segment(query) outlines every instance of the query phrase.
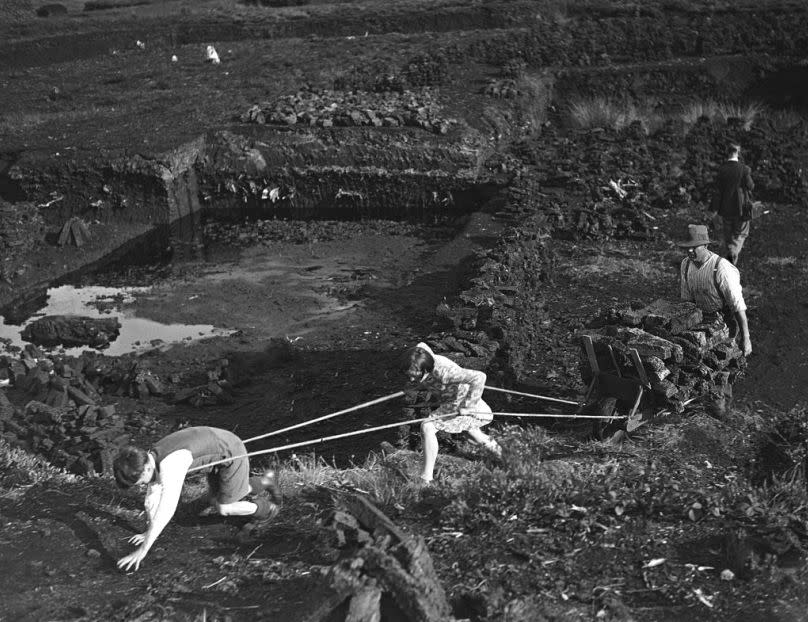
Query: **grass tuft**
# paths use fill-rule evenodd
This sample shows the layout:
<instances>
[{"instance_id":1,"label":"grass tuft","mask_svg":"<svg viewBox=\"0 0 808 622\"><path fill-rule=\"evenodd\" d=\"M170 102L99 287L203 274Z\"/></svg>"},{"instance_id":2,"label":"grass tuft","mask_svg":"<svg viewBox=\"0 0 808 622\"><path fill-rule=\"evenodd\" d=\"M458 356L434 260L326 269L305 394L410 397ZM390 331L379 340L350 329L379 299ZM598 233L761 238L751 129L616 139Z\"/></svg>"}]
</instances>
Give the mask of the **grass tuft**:
<instances>
[{"instance_id":1,"label":"grass tuft","mask_svg":"<svg viewBox=\"0 0 808 622\"><path fill-rule=\"evenodd\" d=\"M639 106L629 101L618 102L604 97L598 97L590 99L577 101L570 105L570 116L573 126L584 129L605 128L620 130L638 122L645 134L653 133L662 123L661 116L646 106Z\"/></svg>"},{"instance_id":2,"label":"grass tuft","mask_svg":"<svg viewBox=\"0 0 808 622\"><path fill-rule=\"evenodd\" d=\"M682 119L687 126L693 125L700 120L705 118L711 121L725 123L731 119L739 119L747 132L752 126L757 117L765 110L762 105L755 103L750 103L742 105L722 103L709 100L702 102L694 102L684 108L681 114Z\"/></svg>"},{"instance_id":3,"label":"grass tuft","mask_svg":"<svg viewBox=\"0 0 808 622\"><path fill-rule=\"evenodd\" d=\"M402 452L389 457L382 454L371 453L364 464L344 469L328 463L320 456L309 454L292 457L282 472L281 483L285 494L294 494L294 490L315 486L332 486L343 487L365 493L381 506L407 502L416 497L418 492L417 477L411 464L415 459L413 452Z\"/></svg>"},{"instance_id":4,"label":"grass tuft","mask_svg":"<svg viewBox=\"0 0 808 622\"><path fill-rule=\"evenodd\" d=\"M573 127L585 129L599 128L621 130L637 122L646 134L652 134L666 122L677 117L689 128L702 119L707 119L712 122L726 123L734 119L739 120L744 130L748 131L765 109L759 103L735 104L723 103L711 100L694 102L684 107L678 115L664 116L649 106L636 104L630 101L617 101L602 97L597 97L590 99L580 100L570 105L569 114ZM794 122L785 114L781 123Z\"/></svg>"},{"instance_id":5,"label":"grass tuft","mask_svg":"<svg viewBox=\"0 0 808 622\"><path fill-rule=\"evenodd\" d=\"M63 481L75 481L77 476L71 475L47 462L44 458L27 452L19 448L11 446L0 437L0 494L13 492L15 490L55 479Z\"/></svg>"}]
</instances>

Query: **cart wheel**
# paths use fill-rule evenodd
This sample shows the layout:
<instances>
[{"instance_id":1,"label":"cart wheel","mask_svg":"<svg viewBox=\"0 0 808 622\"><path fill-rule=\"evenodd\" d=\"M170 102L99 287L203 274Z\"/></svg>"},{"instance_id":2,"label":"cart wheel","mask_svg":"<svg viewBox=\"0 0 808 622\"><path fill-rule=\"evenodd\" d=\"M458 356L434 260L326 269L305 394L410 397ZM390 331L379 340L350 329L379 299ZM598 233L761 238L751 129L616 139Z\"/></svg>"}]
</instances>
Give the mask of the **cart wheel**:
<instances>
[{"instance_id":1,"label":"cart wheel","mask_svg":"<svg viewBox=\"0 0 808 622\"><path fill-rule=\"evenodd\" d=\"M597 403L594 414L604 417L614 417L617 406L617 399L613 397L601 398ZM613 424L613 419L595 419L593 422L592 431L593 437L597 440L603 440L606 430Z\"/></svg>"}]
</instances>

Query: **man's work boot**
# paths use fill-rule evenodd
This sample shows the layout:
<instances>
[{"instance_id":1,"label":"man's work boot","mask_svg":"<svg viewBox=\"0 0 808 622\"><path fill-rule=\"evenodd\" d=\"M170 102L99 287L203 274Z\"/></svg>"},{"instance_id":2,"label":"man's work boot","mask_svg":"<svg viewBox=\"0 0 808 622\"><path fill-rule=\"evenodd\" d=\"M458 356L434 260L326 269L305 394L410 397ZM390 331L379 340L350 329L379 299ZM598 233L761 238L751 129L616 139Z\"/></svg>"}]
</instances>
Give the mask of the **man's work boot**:
<instances>
[{"instance_id":1,"label":"man's work boot","mask_svg":"<svg viewBox=\"0 0 808 622\"><path fill-rule=\"evenodd\" d=\"M277 479L277 474L275 470L270 469L265 471L262 475L251 477L249 481L252 494L257 495L264 491L268 491L272 497L273 501L277 504L282 503L282 494Z\"/></svg>"}]
</instances>

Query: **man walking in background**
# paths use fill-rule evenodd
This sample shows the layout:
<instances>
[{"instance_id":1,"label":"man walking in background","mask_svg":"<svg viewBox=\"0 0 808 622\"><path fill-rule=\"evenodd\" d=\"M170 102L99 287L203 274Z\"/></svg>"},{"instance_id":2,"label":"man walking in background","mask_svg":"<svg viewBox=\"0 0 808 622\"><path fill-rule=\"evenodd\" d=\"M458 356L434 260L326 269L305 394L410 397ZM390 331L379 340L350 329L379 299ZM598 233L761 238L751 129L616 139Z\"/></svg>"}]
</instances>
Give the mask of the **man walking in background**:
<instances>
[{"instance_id":1,"label":"man walking in background","mask_svg":"<svg viewBox=\"0 0 808 622\"><path fill-rule=\"evenodd\" d=\"M750 167L739 162L741 147L737 144L730 144L728 151L728 159L720 166L716 176L715 185L711 202L711 211L721 217L721 227L723 234L723 239L727 249L727 258L732 264L736 264L745 241L749 234L751 217L746 208L752 201L751 192L754 188Z\"/></svg>"}]
</instances>

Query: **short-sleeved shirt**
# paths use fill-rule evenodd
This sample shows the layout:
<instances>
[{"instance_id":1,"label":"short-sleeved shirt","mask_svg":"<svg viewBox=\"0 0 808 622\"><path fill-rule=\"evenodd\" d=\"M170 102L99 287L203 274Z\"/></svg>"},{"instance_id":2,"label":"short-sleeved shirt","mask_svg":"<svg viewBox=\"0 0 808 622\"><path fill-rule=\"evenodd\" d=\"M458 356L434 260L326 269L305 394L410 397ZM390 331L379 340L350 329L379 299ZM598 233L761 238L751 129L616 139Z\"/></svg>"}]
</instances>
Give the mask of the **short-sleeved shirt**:
<instances>
[{"instance_id":1,"label":"short-sleeved shirt","mask_svg":"<svg viewBox=\"0 0 808 622\"><path fill-rule=\"evenodd\" d=\"M733 264L710 251L706 261L700 266L688 258L683 259L680 270L681 300L693 302L704 312L713 312L720 311L725 308L733 312L743 311L747 309L743 296L739 271Z\"/></svg>"},{"instance_id":2,"label":"short-sleeved shirt","mask_svg":"<svg viewBox=\"0 0 808 622\"><path fill-rule=\"evenodd\" d=\"M212 463L237 456L244 456L247 452L244 444L240 438L228 430L204 426L183 428L168 435L155 443L152 449L158 469L162 460L172 453L179 450L188 450L192 454L193 460L189 468L203 467ZM213 467L207 477L213 492L220 503L232 503L245 497L250 492L249 479L249 458L242 457Z\"/></svg>"}]
</instances>

